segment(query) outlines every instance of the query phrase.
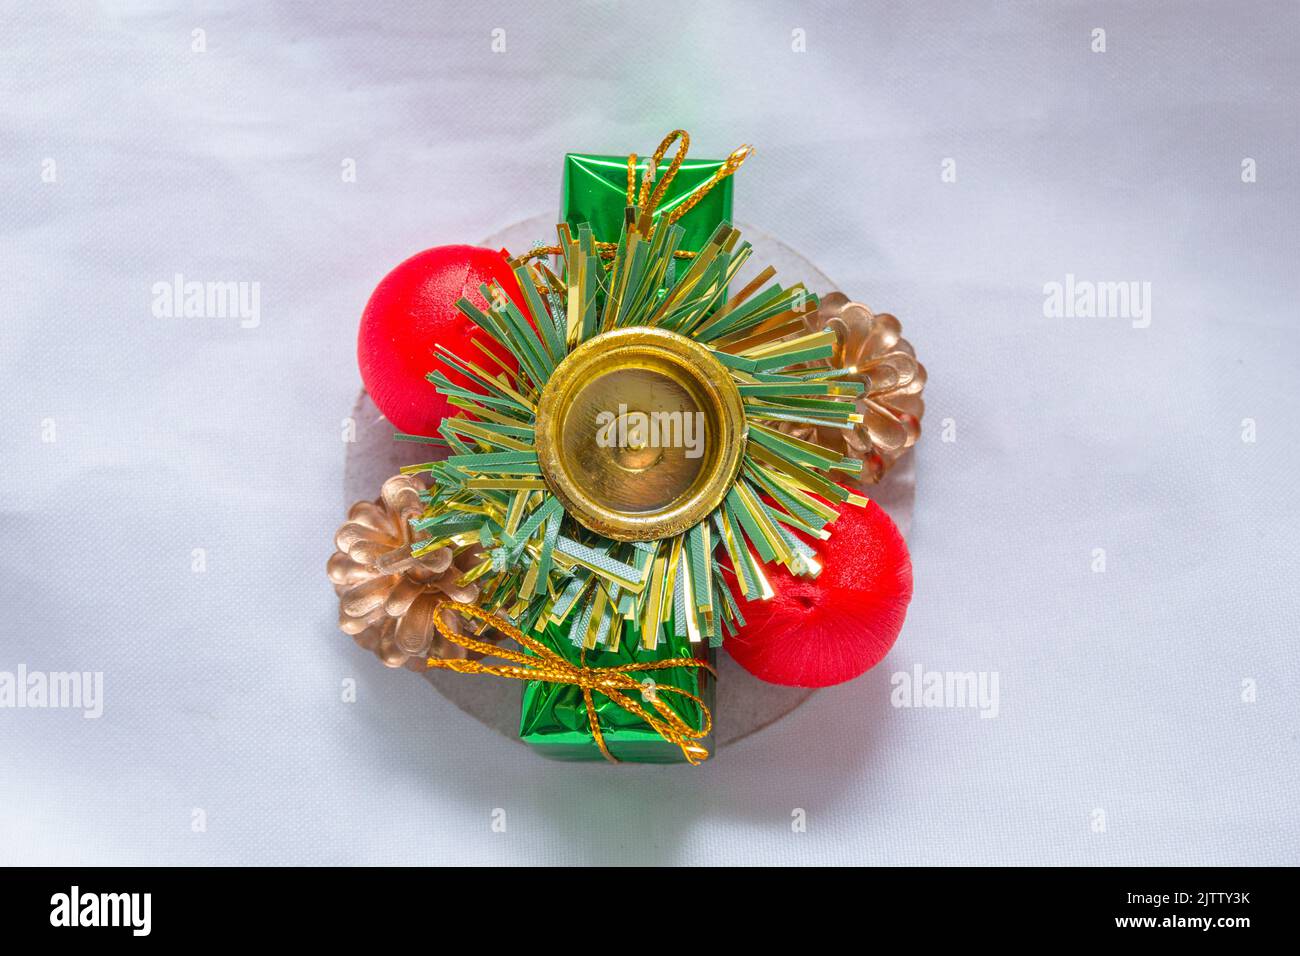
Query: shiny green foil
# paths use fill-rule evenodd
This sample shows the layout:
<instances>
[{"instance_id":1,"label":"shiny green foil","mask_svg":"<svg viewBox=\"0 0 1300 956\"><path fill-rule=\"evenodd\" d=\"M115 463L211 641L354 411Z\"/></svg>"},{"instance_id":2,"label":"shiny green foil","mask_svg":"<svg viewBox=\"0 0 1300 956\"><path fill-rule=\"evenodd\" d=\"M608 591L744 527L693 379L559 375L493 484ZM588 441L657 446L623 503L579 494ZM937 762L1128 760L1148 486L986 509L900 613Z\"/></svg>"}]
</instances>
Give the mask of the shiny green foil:
<instances>
[{"instance_id":1,"label":"shiny green foil","mask_svg":"<svg viewBox=\"0 0 1300 956\"><path fill-rule=\"evenodd\" d=\"M597 241L618 242L627 202L627 157L569 153L565 157L560 216L575 230L581 223L589 223ZM677 222L685 231L679 249L699 252L720 223L732 221L733 177L729 176L714 186L701 201ZM684 161L654 213L656 219L669 214L703 187L722 165L723 160L689 159ZM638 159L636 180L638 194L649 156ZM668 169L671 157L666 157L659 165L658 173L661 177Z\"/></svg>"},{"instance_id":2,"label":"shiny green foil","mask_svg":"<svg viewBox=\"0 0 1300 956\"><path fill-rule=\"evenodd\" d=\"M519 736L543 755L555 759L579 761L604 759L592 736L581 689L573 686L532 680L524 686ZM640 718L618 706L599 692L592 693L601 731L611 755L628 762L659 763L686 762L679 746L664 739ZM672 658L695 657L714 663L714 650L672 635L671 624L665 626L659 647L650 652L640 647L640 632L630 624L624 631L620 651L612 652L602 649L587 652L586 663L589 667L614 666ZM715 681L704 668L671 668L642 674L661 687L674 686L698 695L713 711ZM578 664L582 652L571 644L566 630L549 624L541 640L567 660ZM670 692L659 692L659 699L696 729L701 726L700 706L693 701ZM639 691L628 695L653 714L653 707L642 700ZM712 753L714 747L712 734L698 742Z\"/></svg>"}]
</instances>

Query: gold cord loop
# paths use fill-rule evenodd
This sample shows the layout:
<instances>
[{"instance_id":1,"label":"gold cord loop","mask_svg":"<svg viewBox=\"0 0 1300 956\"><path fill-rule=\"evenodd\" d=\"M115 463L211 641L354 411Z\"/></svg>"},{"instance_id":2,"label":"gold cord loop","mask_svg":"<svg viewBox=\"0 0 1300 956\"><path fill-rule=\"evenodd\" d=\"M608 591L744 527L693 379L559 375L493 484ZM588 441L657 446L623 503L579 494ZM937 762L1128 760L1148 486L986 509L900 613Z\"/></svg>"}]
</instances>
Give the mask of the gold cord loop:
<instances>
[{"instance_id":1,"label":"gold cord loop","mask_svg":"<svg viewBox=\"0 0 1300 956\"><path fill-rule=\"evenodd\" d=\"M642 184L641 203L646 214L653 214L669 185L682 165L689 149L690 137L685 130L678 129L671 132L666 136L652 156L650 174ZM659 165L666 154L668 148L680 137L681 142L667 172L658 180L647 204L646 193L653 176L657 176ZM715 184L711 182L702 189L706 193Z\"/></svg>"}]
</instances>

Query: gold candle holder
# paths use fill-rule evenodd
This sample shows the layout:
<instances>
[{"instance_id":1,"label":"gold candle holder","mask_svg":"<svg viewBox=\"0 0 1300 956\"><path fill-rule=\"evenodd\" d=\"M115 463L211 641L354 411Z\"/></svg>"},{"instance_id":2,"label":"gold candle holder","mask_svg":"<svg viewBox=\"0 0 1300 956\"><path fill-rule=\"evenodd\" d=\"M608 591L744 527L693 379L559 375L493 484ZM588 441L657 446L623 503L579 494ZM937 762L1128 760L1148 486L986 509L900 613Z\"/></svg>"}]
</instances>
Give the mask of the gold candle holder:
<instances>
[{"instance_id":1,"label":"gold candle holder","mask_svg":"<svg viewBox=\"0 0 1300 956\"><path fill-rule=\"evenodd\" d=\"M742 398L727 369L704 346L684 336L660 328L634 327L601 333L574 350L559 365L539 396L535 442L541 473L548 486L578 522L601 535L620 541L656 540L680 534L706 518L721 503L741 467L747 432Z\"/></svg>"}]
</instances>

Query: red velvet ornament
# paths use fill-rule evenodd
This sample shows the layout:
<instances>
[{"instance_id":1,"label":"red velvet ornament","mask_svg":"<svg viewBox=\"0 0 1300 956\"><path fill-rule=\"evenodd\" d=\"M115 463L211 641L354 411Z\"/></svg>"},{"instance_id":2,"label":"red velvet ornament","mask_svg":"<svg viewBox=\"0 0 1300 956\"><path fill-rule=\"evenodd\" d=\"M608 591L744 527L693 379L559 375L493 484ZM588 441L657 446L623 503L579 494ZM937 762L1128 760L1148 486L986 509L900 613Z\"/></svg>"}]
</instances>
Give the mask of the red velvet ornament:
<instances>
[{"instance_id":1,"label":"red velvet ornament","mask_svg":"<svg viewBox=\"0 0 1300 956\"><path fill-rule=\"evenodd\" d=\"M435 359L432 347L437 343L490 372L498 371L471 341L480 340L513 371L518 364L455 307L457 300L464 296L480 308L486 307L478 286L497 282L511 299L522 308L523 296L504 255L500 251L465 245L447 245L424 250L398 265L377 285L362 316L358 338L358 362L365 387L378 408L399 431L432 437L450 406L425 376L437 368L458 385L471 385L468 379Z\"/></svg>"},{"instance_id":2,"label":"red velvet ornament","mask_svg":"<svg viewBox=\"0 0 1300 956\"><path fill-rule=\"evenodd\" d=\"M783 566L765 569L775 593L771 599L749 601L740 606L747 623L737 634L724 640L724 647L747 671L767 682L788 686L825 687L855 678L882 660L900 633L912 594L911 562L904 539L888 515L874 501L863 508L845 506L839 518L829 526L831 538L815 544L824 569L816 579L793 576Z\"/></svg>"}]
</instances>

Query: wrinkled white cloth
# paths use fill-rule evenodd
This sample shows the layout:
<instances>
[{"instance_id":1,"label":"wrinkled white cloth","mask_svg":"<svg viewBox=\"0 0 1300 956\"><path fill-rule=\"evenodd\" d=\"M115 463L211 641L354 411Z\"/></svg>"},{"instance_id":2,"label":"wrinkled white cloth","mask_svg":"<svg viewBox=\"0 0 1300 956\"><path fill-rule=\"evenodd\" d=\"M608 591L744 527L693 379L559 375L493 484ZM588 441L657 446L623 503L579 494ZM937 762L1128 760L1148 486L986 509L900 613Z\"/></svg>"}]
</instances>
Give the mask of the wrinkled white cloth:
<instances>
[{"instance_id":1,"label":"wrinkled white cloth","mask_svg":"<svg viewBox=\"0 0 1300 956\"><path fill-rule=\"evenodd\" d=\"M100 672L102 716L75 709L0 708L0 863L575 863L1300 864L1297 611L1297 198L1298 10L1292 5L882 5L708 4L600 5L229 5L208 12L144 4L6 5L0 30L0 395L1 673ZM719 157L745 141L759 149L737 179L737 214L798 248L856 298L898 315L931 374L911 540L917 591L901 641L883 665L698 768L554 764L506 743L408 673L388 672L339 633L324 564L342 511L343 423L357 392L354 328L371 288L394 263L428 245L473 240L556 206L563 151L648 152L676 126L691 130L696 154ZM986 706L894 707L920 667L922 690L931 673L984 674ZM235 283L223 317L173 315L175 282ZM1100 290L1106 316L1054 316L1045 286ZM1113 283L1132 281L1136 298L1112 301Z\"/></svg>"}]
</instances>

